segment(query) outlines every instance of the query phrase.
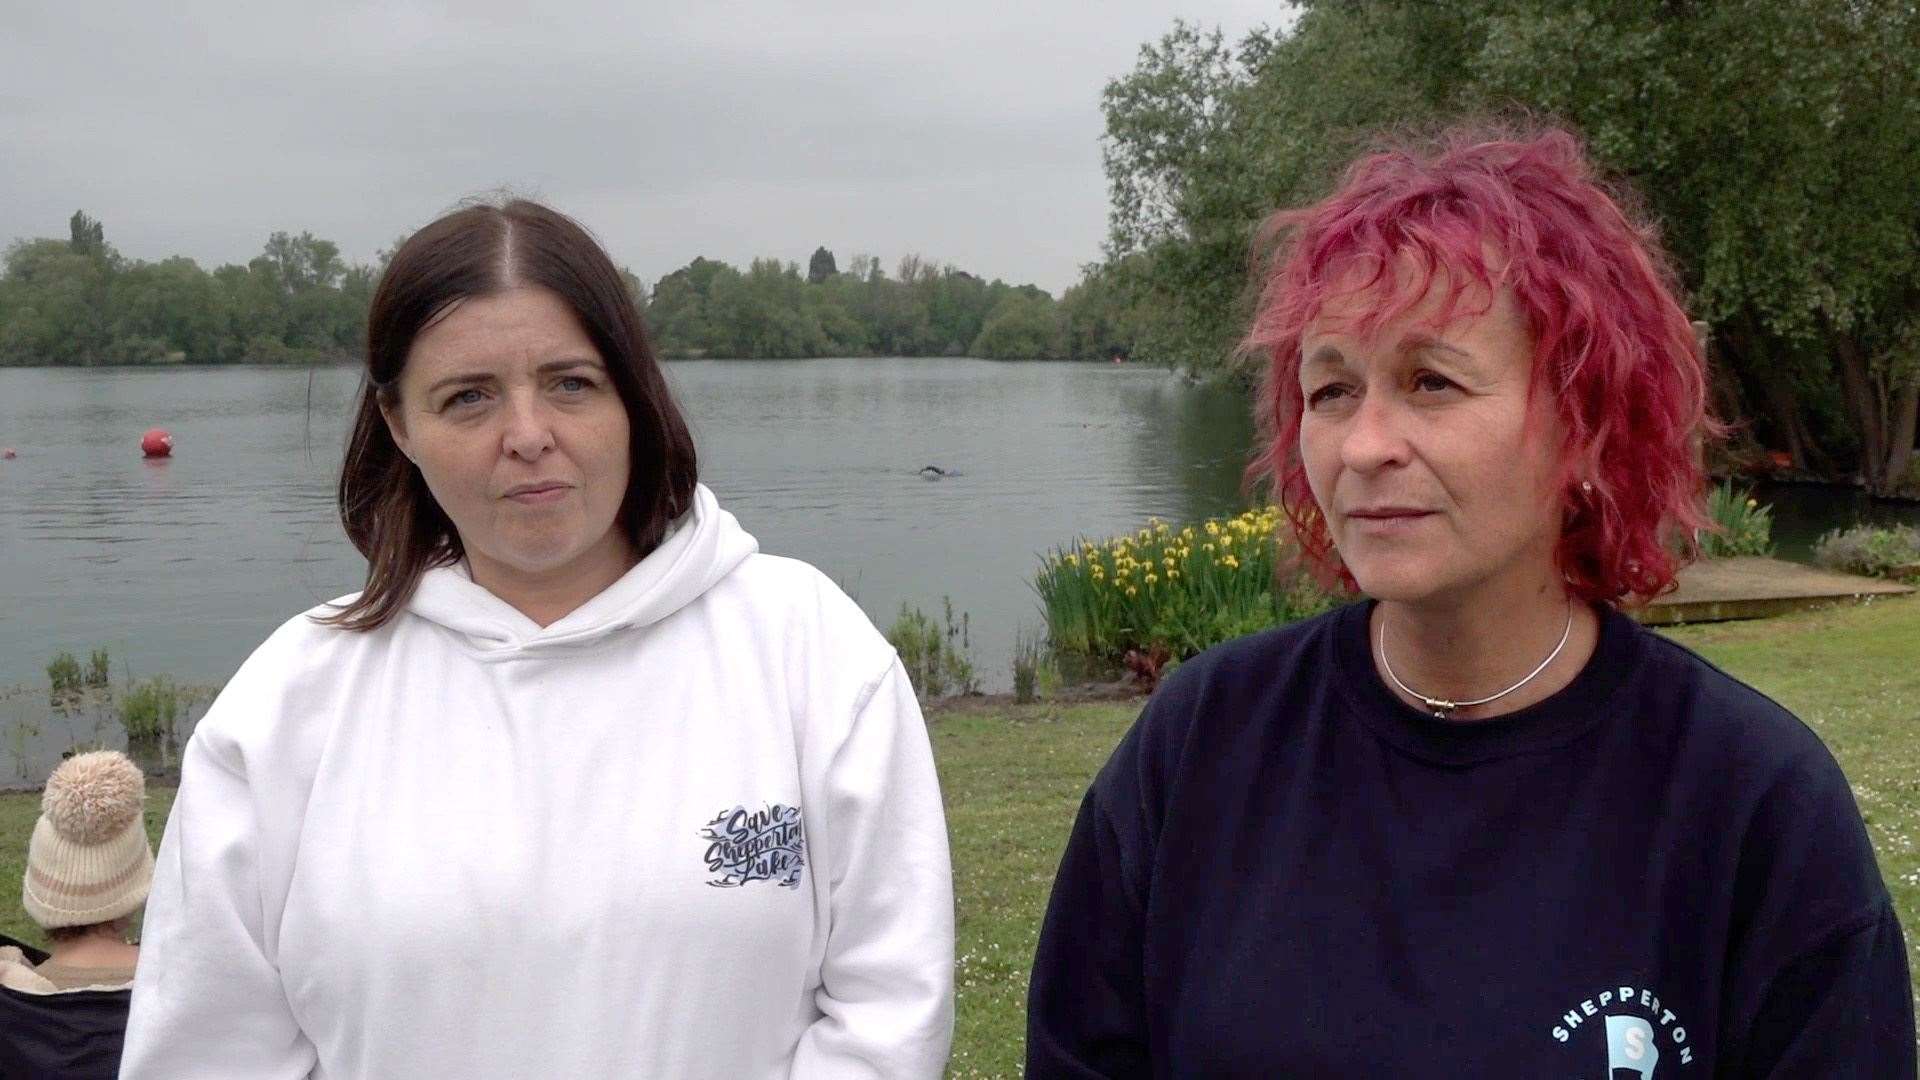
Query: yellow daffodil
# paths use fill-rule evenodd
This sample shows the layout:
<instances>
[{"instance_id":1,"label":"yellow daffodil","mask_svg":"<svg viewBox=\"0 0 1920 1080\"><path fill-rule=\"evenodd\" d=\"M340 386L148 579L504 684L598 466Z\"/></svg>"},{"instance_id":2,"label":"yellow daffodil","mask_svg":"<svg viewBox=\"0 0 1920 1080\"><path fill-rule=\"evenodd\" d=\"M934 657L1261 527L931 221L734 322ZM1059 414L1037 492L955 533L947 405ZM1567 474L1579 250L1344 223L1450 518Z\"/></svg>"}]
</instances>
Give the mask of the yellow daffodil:
<instances>
[{"instance_id":1,"label":"yellow daffodil","mask_svg":"<svg viewBox=\"0 0 1920 1080\"><path fill-rule=\"evenodd\" d=\"M1129 597L1135 596L1138 590L1133 586L1130 585L1125 588L1125 595Z\"/></svg>"}]
</instances>

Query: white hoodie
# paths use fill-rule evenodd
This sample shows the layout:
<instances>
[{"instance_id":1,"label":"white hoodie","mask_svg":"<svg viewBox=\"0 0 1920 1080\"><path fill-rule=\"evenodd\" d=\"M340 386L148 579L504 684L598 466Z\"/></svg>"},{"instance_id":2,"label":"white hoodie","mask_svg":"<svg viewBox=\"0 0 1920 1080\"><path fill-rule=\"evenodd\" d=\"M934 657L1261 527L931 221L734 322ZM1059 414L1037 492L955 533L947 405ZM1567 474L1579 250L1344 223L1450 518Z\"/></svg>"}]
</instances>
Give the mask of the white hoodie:
<instances>
[{"instance_id":1,"label":"white hoodie","mask_svg":"<svg viewBox=\"0 0 1920 1080\"><path fill-rule=\"evenodd\" d=\"M766 555L701 486L695 508L631 573L544 630L453 567L428 572L406 612L371 634L337 630L298 616L275 633L233 677L192 737L155 871L121 1074L133 1080L200 1078L936 1078L948 1053L952 1019L952 893L944 819L925 726L899 660L854 603L809 565Z\"/></svg>"}]
</instances>

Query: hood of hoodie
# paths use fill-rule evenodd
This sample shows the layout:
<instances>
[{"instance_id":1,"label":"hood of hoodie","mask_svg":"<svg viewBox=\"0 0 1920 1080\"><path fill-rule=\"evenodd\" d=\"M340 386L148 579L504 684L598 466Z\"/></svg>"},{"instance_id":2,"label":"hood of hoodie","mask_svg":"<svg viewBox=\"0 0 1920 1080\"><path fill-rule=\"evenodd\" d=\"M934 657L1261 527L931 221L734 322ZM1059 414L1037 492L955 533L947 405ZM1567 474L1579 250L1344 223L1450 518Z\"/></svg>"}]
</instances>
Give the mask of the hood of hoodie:
<instances>
[{"instance_id":1,"label":"hood of hoodie","mask_svg":"<svg viewBox=\"0 0 1920 1080\"><path fill-rule=\"evenodd\" d=\"M528 652L591 647L617 631L656 624L700 597L758 550L758 544L718 502L706 485L697 485L692 508L675 522L662 542L622 577L568 615L544 628L473 580L465 563L433 569L424 574L408 606L409 612L452 631L483 655L506 657Z\"/></svg>"}]
</instances>

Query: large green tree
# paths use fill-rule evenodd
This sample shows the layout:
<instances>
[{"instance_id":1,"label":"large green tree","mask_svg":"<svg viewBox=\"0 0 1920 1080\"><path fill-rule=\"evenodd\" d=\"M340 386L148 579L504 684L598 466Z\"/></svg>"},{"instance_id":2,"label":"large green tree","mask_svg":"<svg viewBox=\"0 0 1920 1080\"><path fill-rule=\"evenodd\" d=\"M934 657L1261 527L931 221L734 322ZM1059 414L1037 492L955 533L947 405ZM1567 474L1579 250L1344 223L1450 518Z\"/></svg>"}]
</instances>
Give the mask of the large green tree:
<instances>
[{"instance_id":1,"label":"large green tree","mask_svg":"<svg viewBox=\"0 0 1920 1080\"><path fill-rule=\"evenodd\" d=\"M1052 301L1043 293L1037 296L1030 292L1015 291L1007 294L991 312L971 350L974 355L991 359L1032 359L1058 357L1062 351L1062 330Z\"/></svg>"},{"instance_id":2,"label":"large green tree","mask_svg":"<svg viewBox=\"0 0 1920 1080\"><path fill-rule=\"evenodd\" d=\"M1324 195L1343 164L1380 131L1427 126L1465 114L1528 109L1564 119L1583 132L1600 163L1640 192L1680 265L1696 315L1710 322L1722 377L1715 398L1756 436L1806 468L1857 476L1874 490L1893 491L1911 474L1920 394L1920 209L1911 184L1920 161L1920 22L1913 0L1648 0L1469 0L1441 5L1401 0L1322 0L1297 5L1290 24L1233 43L1184 23L1142 51L1136 69L1107 86L1105 155L1112 194L1109 264L1138 305L1137 334L1153 354L1202 367L1227 367L1245 319L1251 239L1265 214Z\"/></svg>"},{"instance_id":3,"label":"large green tree","mask_svg":"<svg viewBox=\"0 0 1920 1080\"><path fill-rule=\"evenodd\" d=\"M819 246L810 258L807 279L810 284L818 285L838 273L836 262L833 253L824 246Z\"/></svg>"}]
</instances>

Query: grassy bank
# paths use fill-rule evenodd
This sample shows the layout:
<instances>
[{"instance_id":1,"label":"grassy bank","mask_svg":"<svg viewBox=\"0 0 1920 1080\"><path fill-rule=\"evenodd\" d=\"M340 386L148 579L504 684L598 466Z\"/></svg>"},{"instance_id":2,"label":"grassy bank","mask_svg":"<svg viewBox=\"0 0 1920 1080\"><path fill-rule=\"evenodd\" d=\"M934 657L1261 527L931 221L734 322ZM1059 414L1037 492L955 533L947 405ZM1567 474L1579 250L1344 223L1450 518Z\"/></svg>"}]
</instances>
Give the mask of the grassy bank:
<instances>
[{"instance_id":1,"label":"grassy bank","mask_svg":"<svg viewBox=\"0 0 1920 1080\"><path fill-rule=\"evenodd\" d=\"M1002 705L941 710L932 728L952 829L959 921L957 1034L951 1072L956 1077L1018 1077L1023 1041L1023 1000L1035 933L1060 853L1084 787L1138 711L1137 702L1060 707ZM1781 701L1820 731L1851 779L1913 947L1920 938L1920 714L1920 597L1754 622L1679 629L1671 635ZM17 886L37 802L35 795L0 796L0 930L35 941L39 937L19 909ZM156 837L173 792L155 790L148 824Z\"/></svg>"}]
</instances>

